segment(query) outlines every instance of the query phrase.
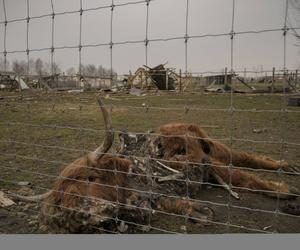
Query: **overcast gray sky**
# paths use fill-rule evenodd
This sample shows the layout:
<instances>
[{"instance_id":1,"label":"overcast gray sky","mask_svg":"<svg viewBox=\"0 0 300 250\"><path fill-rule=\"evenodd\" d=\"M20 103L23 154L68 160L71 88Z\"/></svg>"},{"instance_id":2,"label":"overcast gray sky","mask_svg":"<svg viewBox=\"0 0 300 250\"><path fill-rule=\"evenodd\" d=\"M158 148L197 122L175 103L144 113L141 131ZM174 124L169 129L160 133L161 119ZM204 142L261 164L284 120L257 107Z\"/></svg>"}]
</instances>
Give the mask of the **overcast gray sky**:
<instances>
[{"instance_id":1,"label":"overcast gray sky","mask_svg":"<svg viewBox=\"0 0 300 250\"><path fill-rule=\"evenodd\" d=\"M278 68L283 68L283 38L282 31L257 34L247 34L234 36L234 69L241 69L246 68L250 70L261 68L270 69L274 66ZM285 5L285 0L236 0L234 30L237 32L244 31L282 28L284 23ZM188 36L209 34L228 33L231 29L232 6L232 0L189 0ZM193 72L212 71L220 71L226 66L230 67L230 36L215 37L195 38L188 40L188 70ZM150 2L149 9L149 24L148 39L177 37L181 37L185 35L186 0L155 0ZM113 42L144 40L146 35L146 3L115 7L113 19ZM110 43L110 8L83 12L82 39L82 45L105 43ZM184 39L165 42L150 42L148 52L148 63L150 67L168 61L169 66L184 69L185 59ZM117 45L113 46L113 68L120 74L135 70L145 63L145 47L143 43ZM54 39L54 46L79 46L79 12L73 14L59 15L55 16ZM51 48L51 16L30 20L29 33L29 49ZM26 21L8 23L7 30L7 51L26 50ZM82 63L100 65L110 68L110 55L109 46L82 48ZM78 54L78 49L55 50L54 59L64 70L70 67L78 68L79 59ZM27 17L26 0L6 0L6 11L8 20ZM300 64L300 47L295 46L296 42L292 35L288 35L287 42L287 68L297 68ZM29 0L30 6L30 16L37 16L52 13L50 0ZM53 0L55 12L78 10L80 5L80 0ZM82 0L84 9L110 5L112 0ZM30 59L39 57L46 61L50 62L50 51L30 52ZM0 50L3 58L4 44L4 24L0 24ZM26 59L26 53L14 53L7 56L9 61L16 59ZM0 21L4 21L3 5L1 0L0 9ZM115 0L114 3L136 2L138 0ZM292 12L288 12L292 21Z\"/></svg>"}]
</instances>

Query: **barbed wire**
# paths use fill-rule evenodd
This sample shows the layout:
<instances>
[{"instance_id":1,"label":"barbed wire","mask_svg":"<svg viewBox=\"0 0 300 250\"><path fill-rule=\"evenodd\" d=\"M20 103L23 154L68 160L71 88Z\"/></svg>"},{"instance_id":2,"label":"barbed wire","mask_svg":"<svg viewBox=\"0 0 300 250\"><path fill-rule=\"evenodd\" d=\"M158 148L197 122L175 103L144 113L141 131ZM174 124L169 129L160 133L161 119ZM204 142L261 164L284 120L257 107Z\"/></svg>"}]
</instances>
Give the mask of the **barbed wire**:
<instances>
[{"instance_id":1,"label":"barbed wire","mask_svg":"<svg viewBox=\"0 0 300 250\"><path fill-rule=\"evenodd\" d=\"M22 169L21 166L14 167L1 165L0 168L11 170L14 170L20 172L32 174L45 177L54 178L59 178L67 180L71 180L75 182L84 183L90 183L87 181L77 180L77 179L47 174L39 172L27 170ZM124 190L147 194L153 194L169 198L179 199L180 198L186 198L179 195L171 195L163 193L156 192L137 189L124 187L118 187ZM224 207L227 207L227 204L215 202L207 200L202 200L189 197L189 200L200 203L207 204ZM255 208L251 208L237 205L233 205L235 208L252 211L251 210L260 212L265 213L273 213L274 211ZM202 184L214 186L221 187L222 185L209 182L201 182L188 180L192 184ZM257 190L240 187L233 187L239 189L246 191L250 191L272 193L277 193L273 191L261 190ZM45 191L49 191L58 192L58 191L44 187L38 186L39 185L34 185L35 188L44 190ZM66 194L83 198L87 197L91 198L93 197L85 196L73 193L69 193L64 191L64 194ZM297 215L290 214L281 212L278 214L290 217L299 218ZM96 183L95 185L112 188L116 186L110 185L101 183ZM101 169L101 168L97 170L109 172L114 172L114 170L108 169ZM142 176L143 177L149 176L147 175L138 174L134 173L130 173L130 175ZM122 171L118 170L117 173L128 174L127 172ZM184 182L187 180L178 179L174 181ZM128 206L134 207L136 206L128 204ZM2 181L6 182L8 180L2 179ZM83 166L88 169L88 166ZM97 199L97 196L92 198ZM15 181L14 184L18 184ZM287 194L286 192L281 194ZM145 207L140 209L146 209ZM157 177L156 175L152 177ZM127 204L122 204L125 205Z\"/></svg>"},{"instance_id":2,"label":"barbed wire","mask_svg":"<svg viewBox=\"0 0 300 250\"><path fill-rule=\"evenodd\" d=\"M107 130L100 129L96 129L84 127L79 127L69 126L45 124L36 124L20 122L0 122L1 125L26 126L42 128L61 129L77 130L83 132L91 132L95 133L106 132ZM247 142L263 144L275 144L295 146L297 147L300 146L300 143L284 141L283 143L281 140L276 141L272 140L258 140L243 138L231 137L233 138L228 138L202 137L188 135L189 138L198 139L209 139L212 141L230 141L228 140L243 142ZM118 135L129 133L127 134L142 135L148 135L148 133L131 131L117 130L113 129L115 130L109 130L110 132L114 132L120 134ZM151 137L161 136L163 138L174 137L171 135L162 135L158 133L152 132L150 134ZM208 127L208 128L211 126L207 125L209 126L204 125L203 128Z\"/></svg>"},{"instance_id":3,"label":"barbed wire","mask_svg":"<svg viewBox=\"0 0 300 250\"><path fill-rule=\"evenodd\" d=\"M224 112L232 112L233 109L235 113L236 112L240 112L259 113L280 113L284 112L289 113L300 113L300 111L295 109L289 109L284 106L284 107L276 109L260 109L254 108L250 109L230 108L203 108L189 105L185 105L180 107L172 107L152 106L148 105L144 106L140 105L141 106L123 105L122 103L121 107L125 109L134 109L150 111L151 110L157 110L176 111L180 111L185 113L194 111L196 112L203 111ZM53 104L54 106L46 108L44 109L47 110L54 110L57 108L58 104ZM117 108L121 105L112 104L109 105L110 110L111 109ZM11 105L8 103L1 103L0 101L0 107L5 106L9 107ZM22 107L23 110L24 108L24 103L22 104L23 103L15 104L15 103L12 105ZM90 104L89 103L89 107L93 107L97 110L98 106ZM79 110L82 106L77 106ZM30 104L33 106L35 106L35 104ZM26 107L28 108L31 106L30 105ZM60 109L64 111L64 108Z\"/></svg>"},{"instance_id":4,"label":"barbed wire","mask_svg":"<svg viewBox=\"0 0 300 250\"><path fill-rule=\"evenodd\" d=\"M111 201L106 201L109 203L122 206L125 206L142 210L149 210L152 212L157 212L166 215L174 216L180 218L185 218L185 216L180 214L171 213L161 210L151 208L136 206L130 204L126 204L118 203ZM242 225L237 225L229 223L224 223L217 221L208 220L205 221L213 224L232 227L234 228L245 229L249 231L264 233L266 233L269 231L263 230L250 228ZM267 213L272 213L272 211L263 210L259 209L254 209L240 206L232 205L236 208L241 209L251 210L251 211ZM100 199L96 197L84 196L74 193L69 193L64 191L63 193L72 196L88 199L98 200ZM197 200L189 198L192 201L202 203L207 203L212 205L221 206L225 205L221 203L217 203L209 201ZM173 196L160 193L153 192L153 194L176 199L182 199L182 196ZM72 211L81 212L80 210L63 206L64 205L54 205L56 207L66 209ZM35 188L44 190L45 191L59 192L59 191L38 186L35 186ZM160 231L170 233L179 233L166 230L159 228L155 228L150 225L150 228ZM141 226L145 226L144 224L140 224L129 221L125 221L120 219L118 220L123 221L131 225ZM141 192L148 193L148 191L143 191L136 189L131 189L120 187L130 191ZM17 182L7 180L0 178L0 181L13 184L17 184ZM188 215L188 219L192 219L198 221L203 221L203 219L195 217L189 216ZM104 217L108 219L114 219L116 218L103 215L94 214L92 215ZM281 215L298 218L297 217L289 214L280 213ZM40 204L53 205L51 204L43 201L39 201ZM65 178L70 180L83 182L75 179ZM17 193L9 191L11 194L18 195ZM98 186L103 184L97 183ZM116 187L114 186L108 186L111 187Z\"/></svg>"},{"instance_id":5,"label":"barbed wire","mask_svg":"<svg viewBox=\"0 0 300 250\"><path fill-rule=\"evenodd\" d=\"M235 30L236 1L232 0L231 31L219 33L195 34L189 34L189 23L190 11L189 0L185 0L185 26L183 35L159 37L149 37L149 30L150 26L149 17L153 0L145 0L117 3L111 0L111 4L98 6L90 8L83 8L83 1L79 0L80 6L79 10L55 11L54 0L50 0L52 12L34 16L30 15L30 0L26 0L26 18L9 19L6 9L6 1L2 0L4 16L4 21L0 21L0 25L4 25L3 49L0 53L4 55L4 72L8 69L7 54L26 54L27 62L26 73L20 76L29 77L37 76L30 73L30 57L32 52L50 51L51 59L51 78L55 75L54 65L55 61L55 52L59 50L78 49L78 77L95 77L85 75L82 71L82 58L83 48L107 47L109 51L110 83L113 84L114 78L122 75L113 75L114 62L113 55L115 46L119 46L131 44L136 45L144 44L145 64L148 68L149 56L149 46L153 43L166 43L176 40L183 41L184 57L184 67L183 78L198 75L223 74L225 70L215 71L210 70L189 72L189 45L191 40L220 37L228 37L230 41L230 64L229 71L231 75L251 73L259 74L266 74L271 73L282 78L283 82L282 105L278 109L237 108L234 101L234 90L235 82L231 81L230 98L230 105L226 108L212 108L187 105L180 107L173 106L169 107L148 105L143 106L133 105L117 105L112 102L106 106L112 111L120 106L125 109L133 111L137 110L145 112L145 118L151 123L150 111L169 111L182 112L185 116L191 112L220 112L227 113L230 117L229 135L224 138L206 138L191 136L186 133L184 138L203 139L209 139L213 141L227 141L232 149L235 142L244 142L256 144L262 143L280 145L280 160L284 160L285 146L300 146L298 142L288 141L286 136L287 114L299 114L299 110L286 108L286 89L288 72L296 71L299 69L287 69L287 38L290 30L300 30L300 27L289 26L287 22L288 6L288 0L286 1L283 27L277 27L272 29L242 30ZM234 209L274 215L275 223L279 223L279 215L294 218L299 218L299 216L281 212L279 198L281 194L290 194L285 192L256 189L236 186L232 184L232 170L236 169L250 171L258 173L269 173L276 174L279 179L284 174L290 174L297 178L300 174L283 170L257 169L235 166L232 159L232 152L230 152L230 163L221 166L210 163L203 163L187 161L182 163L186 165L190 164L201 167L206 166L225 168L229 169L229 188L244 191L269 193L277 196L276 207L274 211L236 205L233 201L229 191L227 202L214 202L202 199L195 199L190 197L189 190L191 184L204 185L219 187L224 185L209 182L188 179L190 175L189 168L185 169L186 179L174 178L174 182L180 182L186 185L186 196L164 194L154 190L154 178L157 178L150 166L150 161L159 161L165 163L179 163L175 161L147 156L126 155L121 153L103 153L112 157L135 158L143 159L146 163L149 173L129 173L133 176L150 178L151 182L149 190L125 187L100 183L95 184L116 189L117 197L116 202L110 202L117 206L130 206L134 208L148 210L149 214L146 226L150 229L165 233L179 233L153 225L151 215L155 212L170 216L184 219L184 233L188 232L188 219L201 220L193 217L188 214L177 214L164 211L158 211L152 207L153 197L157 195L169 198L183 199L198 203L224 207L227 215L225 222L208 220L209 223L226 227L228 232L233 228L261 233L271 233L268 231L235 224L233 218ZM253 70L236 68L234 58L235 41L239 36L265 34L274 32L283 33L283 67L270 70ZM246 138L237 138L234 134L235 113L274 113L280 115L280 140L257 140ZM124 6L144 5L146 10L145 39L133 40L114 40L114 18L116 14L115 9ZM104 9L110 10L109 41L101 43L83 43L83 35L82 16L94 11L98 11ZM42 176L46 178L64 178L80 183L89 183L89 182L47 173L39 169L35 171L29 170L17 163L17 158L53 164L67 165L71 163L58 160L52 160L20 154L17 147L14 153L0 152L1 156L15 158L10 166L0 164L0 169L29 174L33 176ZM55 21L57 16L73 15L79 15L79 31L78 44L56 46L54 37L55 33ZM51 47L31 48L29 41L29 31L31 20L38 20L51 17ZM0 122L1 127L10 128L16 126L37 128L66 129L81 132L103 133L108 130L54 124L23 122L7 120ZM25 50L7 50L7 31L11 23L26 22L26 29ZM20 145L50 150L58 150L85 153L90 152L83 143L81 149L72 147L53 145L46 145L38 143L16 140L9 135L9 139L0 139L1 147L5 144ZM149 209L120 202L119 195L119 190L124 190L147 194L151 203ZM28 101L26 107L29 111L35 105L32 98L27 100L21 95L21 102L14 102L20 100L20 95L4 95L5 102L0 102L0 108L19 107L24 108L24 100ZM174 137L155 133L129 131L125 132L114 128L111 132L122 134L127 133L157 137ZM146 225L120 219L117 212L115 217L109 219L137 227L142 227ZM60 110L57 104L53 106L43 105L38 105L38 111L53 111ZM97 169L117 174L128 174L127 172L119 171L115 163L114 169ZM49 204L40 200L39 205L51 205L71 211L75 209L59 205ZM19 183L1 177L0 181L14 186ZM36 189L57 192L53 189L49 189L34 184ZM115 233L117 232L95 227L100 232ZM48 99L61 96L57 94L49 94ZM138 97L149 101L152 96ZM84 112L84 105L79 105L78 110ZM82 196L81 198L94 199L98 197ZM89 108L98 108L98 106L89 104ZM73 193L65 193L74 196L79 196ZM62 77L74 77L71 75L65 75ZM87 170L92 167L84 166ZM184 97L184 92L179 95ZM42 96L37 94L37 99ZM294 194L296 198L300 194Z\"/></svg>"},{"instance_id":6,"label":"barbed wire","mask_svg":"<svg viewBox=\"0 0 300 250\"><path fill-rule=\"evenodd\" d=\"M112 201L108 203L111 203L117 205L127 206L133 208L137 208L143 210L150 210L156 212L162 213L168 215L179 217L183 217L183 215L172 213L168 213L168 212L155 209L137 206L129 204L124 204L119 202L117 203ZM19 172L29 173L31 174L40 175L44 177L57 178L57 176L53 175L45 174L38 172L20 169L20 167L13 167L15 168L10 167L0 166L2 168L10 169L11 170L15 170ZM232 205L233 208L242 209L255 212L268 213L274 213L274 211L270 211L261 209L245 207L236 205ZM208 204L218 206L226 207L227 205L223 203L219 203L206 200L201 200L190 198L188 199L192 201L203 204ZM69 193L65 191L62 193L69 195L78 197L83 198L99 200L99 198L73 193ZM159 193L151 191L152 194L167 197L167 198L182 199L182 196L174 195L170 195L162 193ZM119 187L120 189L124 189L128 191L132 191L134 192L150 194L150 192L138 189L123 187ZM250 228L244 226L236 225L229 224L230 227L237 227L246 229L250 231L263 232L267 232L261 230ZM59 178L81 183L89 183L88 181L84 181L60 176ZM35 185L34 187L42 190L46 191L61 192L56 190L55 190ZM209 223L220 225L228 226L228 223L224 223L208 220ZM279 212L279 215L291 217L298 218L298 216L285 213ZM101 183L94 183L96 185L114 188L114 185L109 185ZM17 182L9 181L1 178L0 181L10 183L17 184ZM197 220L201 221L201 219L189 216L188 218ZM44 202L40 202L38 203L51 205L50 203ZM98 169L105 171L113 171L115 170L102 169ZM67 207L56 205L61 208L69 209ZM146 226L145 225L133 223L128 223L142 226ZM209 183L203 183L207 184L213 185L215 184ZM16 195L18 195L13 192L9 192ZM107 217L110 219L114 219L115 218ZM118 172L124 173L126 172L119 171ZM250 189L246 189L248 190L255 191ZM93 214L99 216L101 215ZM255 190L256 191L260 190Z\"/></svg>"},{"instance_id":7,"label":"barbed wire","mask_svg":"<svg viewBox=\"0 0 300 250\"><path fill-rule=\"evenodd\" d=\"M289 72L290 75L292 75L299 72L300 70L299 68L288 68L285 70L281 68L268 69L256 70L251 69L247 68L241 69L235 69L233 73L234 76L240 74L257 74L257 76L246 76L246 78L261 78L272 77L266 73L272 73L276 77L282 77ZM221 70L192 71L188 71L188 76L181 76L181 79L187 79L193 77L197 77L201 78L202 77L219 75L224 75L225 71L225 68ZM18 76L23 77L37 78L40 77L48 77L52 75L47 73L42 73L38 75L30 73L18 73ZM110 79L110 76L100 76L87 74L83 72L80 76L90 79ZM59 79L79 77L81 74L68 74L64 71L63 74L58 73ZM154 76L165 76L165 70L155 70ZM127 74L120 74L114 73L114 77L126 78L130 75ZM45 49L35 49L33 50L27 50L30 52L40 52ZM0 75L4 75L8 73L13 73L8 71L0 72ZM54 49L65 49L71 47L58 47ZM25 51L15 51L15 53L25 53ZM252 84L251 81L248 81L249 84ZM253 84L257 84L257 82L253 82ZM205 82L200 84L205 85ZM174 72L178 75L178 72ZM163 92L165 90L159 90ZM251 92L247 93L251 95Z\"/></svg>"}]
</instances>

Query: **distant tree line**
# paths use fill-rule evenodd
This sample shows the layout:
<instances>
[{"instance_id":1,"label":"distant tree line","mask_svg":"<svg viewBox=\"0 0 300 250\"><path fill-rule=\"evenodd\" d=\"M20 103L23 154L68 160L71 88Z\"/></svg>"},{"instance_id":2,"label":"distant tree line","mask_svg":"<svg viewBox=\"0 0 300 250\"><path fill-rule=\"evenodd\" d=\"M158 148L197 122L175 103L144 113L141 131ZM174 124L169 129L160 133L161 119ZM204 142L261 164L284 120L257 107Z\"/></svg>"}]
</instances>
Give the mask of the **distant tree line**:
<instances>
[{"instance_id":1,"label":"distant tree line","mask_svg":"<svg viewBox=\"0 0 300 250\"><path fill-rule=\"evenodd\" d=\"M6 71L13 71L19 75L27 75L28 65L29 63L29 70L28 75L45 75L58 74L75 75L80 73L83 76L96 77L105 78L110 77L114 77L118 74L113 70L105 68L101 65L97 66L93 64L89 64L85 65L83 63L80 67L80 70L73 67L68 68L66 71L63 71L57 63L53 62L53 64L44 62L42 59L39 58L35 59L30 59L29 62L25 60L14 60L11 64L8 60L6 63ZM0 71L5 71L5 66L4 59L0 57Z\"/></svg>"},{"instance_id":2,"label":"distant tree line","mask_svg":"<svg viewBox=\"0 0 300 250\"><path fill-rule=\"evenodd\" d=\"M31 75L50 75L52 72L52 67L53 69L53 74L58 74L62 72L62 71L58 64L54 62L52 66L50 63L45 63L42 59L38 58L36 59L30 59L29 61L25 60L14 60L11 64L8 60L6 63L6 71L12 71L20 75L26 75L27 73ZM5 70L5 63L3 58L1 58L0 61L0 70L3 71ZM29 65L29 72L27 72L28 68Z\"/></svg>"},{"instance_id":3,"label":"distant tree line","mask_svg":"<svg viewBox=\"0 0 300 250\"><path fill-rule=\"evenodd\" d=\"M104 78L108 78L117 76L117 73L112 69L108 69L102 66L101 65L97 66L93 64L89 64L85 65L81 64L80 69L81 72L79 73L83 76L95 77ZM70 68L66 71L67 75L70 75L70 73L74 73L75 71L75 69L74 68Z\"/></svg>"}]
</instances>

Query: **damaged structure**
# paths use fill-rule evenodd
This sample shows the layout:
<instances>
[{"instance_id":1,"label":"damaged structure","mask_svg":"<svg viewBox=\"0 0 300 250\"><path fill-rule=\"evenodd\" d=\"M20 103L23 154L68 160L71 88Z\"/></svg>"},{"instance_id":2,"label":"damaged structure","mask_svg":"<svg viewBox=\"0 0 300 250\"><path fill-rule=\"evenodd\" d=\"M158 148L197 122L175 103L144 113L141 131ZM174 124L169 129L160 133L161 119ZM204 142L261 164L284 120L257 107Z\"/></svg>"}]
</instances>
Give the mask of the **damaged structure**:
<instances>
[{"instance_id":1,"label":"damaged structure","mask_svg":"<svg viewBox=\"0 0 300 250\"><path fill-rule=\"evenodd\" d=\"M171 69L165 67L165 64L161 64L157 66L152 68L151 68L147 66L142 67L138 69L137 70L134 74L134 75L129 76L128 80L128 84L129 86L141 89L154 89L156 88L160 90L175 90L175 86L176 82L177 81L175 72Z\"/></svg>"},{"instance_id":2,"label":"damaged structure","mask_svg":"<svg viewBox=\"0 0 300 250\"><path fill-rule=\"evenodd\" d=\"M29 89L28 85L25 82L22 78L21 76L17 75L13 72L10 72L6 71L4 72L0 72L0 90L6 90L13 91L17 90L21 91Z\"/></svg>"}]
</instances>

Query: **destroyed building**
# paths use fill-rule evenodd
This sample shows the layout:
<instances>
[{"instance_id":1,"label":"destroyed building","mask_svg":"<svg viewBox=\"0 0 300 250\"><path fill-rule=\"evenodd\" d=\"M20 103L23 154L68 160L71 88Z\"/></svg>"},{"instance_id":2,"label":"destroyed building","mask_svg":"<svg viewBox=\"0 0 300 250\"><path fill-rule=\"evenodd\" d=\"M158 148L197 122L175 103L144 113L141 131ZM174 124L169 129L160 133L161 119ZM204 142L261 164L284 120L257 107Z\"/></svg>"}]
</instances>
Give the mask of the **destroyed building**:
<instances>
[{"instance_id":1,"label":"destroyed building","mask_svg":"<svg viewBox=\"0 0 300 250\"><path fill-rule=\"evenodd\" d=\"M25 82L21 77L12 72L4 71L6 72L0 72L0 90L8 90L13 91L17 90L21 91L24 90L29 89L28 85Z\"/></svg>"},{"instance_id":2,"label":"destroyed building","mask_svg":"<svg viewBox=\"0 0 300 250\"><path fill-rule=\"evenodd\" d=\"M156 88L160 90L175 90L176 81L177 81L176 77L174 77L174 72L170 69L165 67L165 65L161 64L157 66L152 68L146 66L138 68L134 75L130 76L129 75L128 81L129 85L136 88L143 89L154 89Z\"/></svg>"}]
</instances>

